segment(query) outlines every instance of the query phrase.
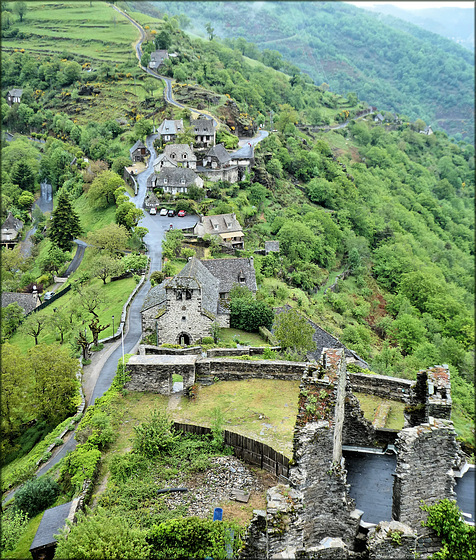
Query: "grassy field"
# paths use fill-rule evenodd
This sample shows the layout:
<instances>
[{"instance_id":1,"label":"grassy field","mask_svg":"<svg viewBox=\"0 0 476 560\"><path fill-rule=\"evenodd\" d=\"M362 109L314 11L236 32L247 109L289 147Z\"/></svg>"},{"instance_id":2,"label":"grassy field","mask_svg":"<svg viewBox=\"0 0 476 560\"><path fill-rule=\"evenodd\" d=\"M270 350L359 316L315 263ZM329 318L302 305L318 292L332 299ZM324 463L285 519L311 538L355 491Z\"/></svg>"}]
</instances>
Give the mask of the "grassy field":
<instances>
[{"instance_id":1,"label":"grassy field","mask_svg":"<svg viewBox=\"0 0 476 560\"><path fill-rule=\"evenodd\" d=\"M220 338L219 343L228 344L234 342L246 346L253 346L257 347L262 346L270 346L258 333L250 333L242 330L229 328L230 329L220 329Z\"/></svg>"},{"instance_id":2,"label":"grassy field","mask_svg":"<svg viewBox=\"0 0 476 560\"><path fill-rule=\"evenodd\" d=\"M18 20L15 24L19 30L27 35L26 39L20 40L16 38L8 39L2 39L2 47L24 48L37 53L65 52L80 53L86 59L98 60L110 62L127 62L133 55L132 45L139 39L139 32L125 17L113 10L112 6L102 2L66 2L62 3L46 1L42 2L27 2L28 9L21 24Z\"/></svg>"},{"instance_id":3,"label":"grassy field","mask_svg":"<svg viewBox=\"0 0 476 560\"><path fill-rule=\"evenodd\" d=\"M395 429L399 430L403 428L404 422L403 410L405 405L401 402L388 400L371 395L360 393L353 393L358 399L365 417L365 418L371 422L374 420L377 409L382 402L386 402L390 404L390 409L385 426L388 429Z\"/></svg>"}]
</instances>

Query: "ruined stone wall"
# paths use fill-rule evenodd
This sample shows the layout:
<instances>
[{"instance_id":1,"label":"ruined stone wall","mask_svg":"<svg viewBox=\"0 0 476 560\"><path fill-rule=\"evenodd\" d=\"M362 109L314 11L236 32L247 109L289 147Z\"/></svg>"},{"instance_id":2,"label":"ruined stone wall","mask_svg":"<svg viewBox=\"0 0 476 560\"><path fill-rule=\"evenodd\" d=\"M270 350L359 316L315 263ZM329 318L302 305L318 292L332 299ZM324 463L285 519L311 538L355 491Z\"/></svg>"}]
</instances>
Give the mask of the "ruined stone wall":
<instances>
[{"instance_id":1,"label":"ruined stone wall","mask_svg":"<svg viewBox=\"0 0 476 560\"><path fill-rule=\"evenodd\" d=\"M360 406L358 399L351 393L347 391L345 402L345 419L343 429L343 445L349 445L367 447L372 447L379 440L376 431L371 422L365 418ZM381 442L382 447L388 442L386 440Z\"/></svg>"},{"instance_id":2,"label":"ruined stone wall","mask_svg":"<svg viewBox=\"0 0 476 560\"><path fill-rule=\"evenodd\" d=\"M383 521L369 531L367 544L368 556L368 560L406 560L414 558L417 546L417 536L416 531L407 525L396 521L387 522Z\"/></svg>"},{"instance_id":3,"label":"ruined stone wall","mask_svg":"<svg viewBox=\"0 0 476 560\"><path fill-rule=\"evenodd\" d=\"M169 395L172 393L173 383L172 376L174 373L183 376L183 384L184 390L193 385L195 381L195 364L196 356L147 356L137 355L131 357L126 366L126 373L129 377L129 381L124 385L126 389L134 391L160 393L158 394Z\"/></svg>"},{"instance_id":4,"label":"ruined stone wall","mask_svg":"<svg viewBox=\"0 0 476 560\"><path fill-rule=\"evenodd\" d=\"M420 507L422 500L428 505L433 505L443 499L456 499L454 489L455 481L452 470L459 465L459 448L452 423L448 420L432 419L431 423L403 429L396 440L397 456L397 464L394 482L392 515L394 519L406 524L415 529L418 534L418 552L425 558L438 550L441 544L435 533L427 528L421 527L421 521L426 519L427 515Z\"/></svg>"},{"instance_id":5,"label":"ruined stone wall","mask_svg":"<svg viewBox=\"0 0 476 560\"><path fill-rule=\"evenodd\" d=\"M410 402L411 396L411 390L415 383L414 381L379 375L359 373L348 373L351 390L354 392L360 392L403 402Z\"/></svg>"},{"instance_id":6,"label":"ruined stone wall","mask_svg":"<svg viewBox=\"0 0 476 560\"><path fill-rule=\"evenodd\" d=\"M202 351L200 346L191 347L175 348L164 348L152 345L139 345L138 351L140 355L201 355Z\"/></svg>"},{"instance_id":7,"label":"ruined stone wall","mask_svg":"<svg viewBox=\"0 0 476 560\"><path fill-rule=\"evenodd\" d=\"M213 383L215 378L221 381L234 381L253 378L260 379L274 379L299 380L307 364L303 363L295 362L264 360L244 360L224 358L204 358L196 362L196 380L205 386Z\"/></svg>"}]
</instances>

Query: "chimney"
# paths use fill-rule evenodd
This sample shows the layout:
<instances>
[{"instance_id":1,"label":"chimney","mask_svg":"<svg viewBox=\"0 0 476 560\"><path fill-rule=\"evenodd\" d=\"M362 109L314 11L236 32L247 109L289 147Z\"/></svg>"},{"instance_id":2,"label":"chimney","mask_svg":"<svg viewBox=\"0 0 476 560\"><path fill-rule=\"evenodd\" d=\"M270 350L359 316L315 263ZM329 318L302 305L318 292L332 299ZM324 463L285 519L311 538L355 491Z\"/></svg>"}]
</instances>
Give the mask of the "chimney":
<instances>
[{"instance_id":1,"label":"chimney","mask_svg":"<svg viewBox=\"0 0 476 560\"><path fill-rule=\"evenodd\" d=\"M252 267L254 266L254 257L252 256L250 257L249 258L249 262Z\"/></svg>"}]
</instances>

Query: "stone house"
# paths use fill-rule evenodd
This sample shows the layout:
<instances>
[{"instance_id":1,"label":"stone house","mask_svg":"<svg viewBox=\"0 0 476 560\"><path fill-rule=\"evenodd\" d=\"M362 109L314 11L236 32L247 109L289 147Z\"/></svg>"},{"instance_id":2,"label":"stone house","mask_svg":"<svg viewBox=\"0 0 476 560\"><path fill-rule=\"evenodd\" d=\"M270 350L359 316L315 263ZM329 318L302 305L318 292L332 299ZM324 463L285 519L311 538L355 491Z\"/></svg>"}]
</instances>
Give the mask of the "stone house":
<instances>
[{"instance_id":1,"label":"stone house","mask_svg":"<svg viewBox=\"0 0 476 560\"><path fill-rule=\"evenodd\" d=\"M146 157L151 154L150 153L148 149L143 143L141 140L138 140L132 147L130 150L130 156L133 162L142 161L143 161L145 157Z\"/></svg>"},{"instance_id":2,"label":"stone house","mask_svg":"<svg viewBox=\"0 0 476 560\"><path fill-rule=\"evenodd\" d=\"M169 58L168 50L160 49L150 53L150 61L148 65L149 69L155 70L161 66L165 60Z\"/></svg>"},{"instance_id":3,"label":"stone house","mask_svg":"<svg viewBox=\"0 0 476 560\"><path fill-rule=\"evenodd\" d=\"M189 187L193 185L203 189L203 179L196 174L192 169L179 167L165 167L160 170L158 174L151 174L150 181L147 181L147 187L151 189L157 187L161 187L166 194L182 194L187 193Z\"/></svg>"},{"instance_id":4,"label":"stone house","mask_svg":"<svg viewBox=\"0 0 476 560\"><path fill-rule=\"evenodd\" d=\"M193 148L187 144L169 144L165 146L164 150L155 160L153 164L154 170L158 174L162 168L167 167L171 168L178 167L196 169L197 163L197 159L193 151Z\"/></svg>"},{"instance_id":5,"label":"stone house","mask_svg":"<svg viewBox=\"0 0 476 560\"><path fill-rule=\"evenodd\" d=\"M24 225L23 221L20 220L14 217L10 211L5 221L2 225L0 234L1 246L4 246L8 248L13 248L19 240L19 235Z\"/></svg>"},{"instance_id":6,"label":"stone house","mask_svg":"<svg viewBox=\"0 0 476 560\"><path fill-rule=\"evenodd\" d=\"M230 154L231 158L231 164L238 166L238 176L240 181L244 177L246 172L251 170L255 163L254 146L249 142L242 146L241 148Z\"/></svg>"},{"instance_id":7,"label":"stone house","mask_svg":"<svg viewBox=\"0 0 476 560\"><path fill-rule=\"evenodd\" d=\"M379 123L383 123L385 119L381 113L378 113L378 114L374 116L374 121Z\"/></svg>"},{"instance_id":8,"label":"stone house","mask_svg":"<svg viewBox=\"0 0 476 560\"><path fill-rule=\"evenodd\" d=\"M226 150L223 143L211 147L202 160L202 167L198 168L201 173L205 174L207 179L213 181L227 181L231 183L239 181L238 165L233 163L231 155Z\"/></svg>"},{"instance_id":9,"label":"stone house","mask_svg":"<svg viewBox=\"0 0 476 560\"><path fill-rule=\"evenodd\" d=\"M244 234L241 226L234 213L230 214L223 214L211 216L200 216L199 220L193 229L193 233L198 237L203 238L204 235L208 234L218 236L222 242L231 244L233 248L242 249L244 248Z\"/></svg>"},{"instance_id":10,"label":"stone house","mask_svg":"<svg viewBox=\"0 0 476 560\"><path fill-rule=\"evenodd\" d=\"M433 134L433 131L430 125L427 125L424 130L419 131L420 134L430 135Z\"/></svg>"},{"instance_id":11,"label":"stone house","mask_svg":"<svg viewBox=\"0 0 476 560\"><path fill-rule=\"evenodd\" d=\"M267 255L272 252L279 253L280 250L279 245L279 241L275 240L271 240L269 241L265 241L265 247L264 252L265 250L265 255Z\"/></svg>"},{"instance_id":12,"label":"stone house","mask_svg":"<svg viewBox=\"0 0 476 560\"><path fill-rule=\"evenodd\" d=\"M196 119L191 119L190 122L192 128L195 136L195 145L198 147L210 147L215 145L216 138L216 134L213 120L210 118L204 117Z\"/></svg>"},{"instance_id":13,"label":"stone house","mask_svg":"<svg viewBox=\"0 0 476 560\"><path fill-rule=\"evenodd\" d=\"M178 133L182 133L184 130L183 119L173 120L165 119L158 128L157 133L163 143L168 142L174 142Z\"/></svg>"},{"instance_id":14,"label":"stone house","mask_svg":"<svg viewBox=\"0 0 476 560\"><path fill-rule=\"evenodd\" d=\"M15 103L20 103L23 92L23 89L22 89L15 88L10 90L7 94L6 100L9 106L13 105Z\"/></svg>"},{"instance_id":15,"label":"stone house","mask_svg":"<svg viewBox=\"0 0 476 560\"><path fill-rule=\"evenodd\" d=\"M230 320L229 311L222 301L229 293L233 284L245 283L256 293L256 281L252 259L231 259L201 260L192 256L181 272L174 277L151 289L147 295L141 310L143 336L156 333L158 344L169 343L187 345L197 343L202 337L210 336L213 323L218 323L219 327L229 328Z\"/></svg>"}]
</instances>

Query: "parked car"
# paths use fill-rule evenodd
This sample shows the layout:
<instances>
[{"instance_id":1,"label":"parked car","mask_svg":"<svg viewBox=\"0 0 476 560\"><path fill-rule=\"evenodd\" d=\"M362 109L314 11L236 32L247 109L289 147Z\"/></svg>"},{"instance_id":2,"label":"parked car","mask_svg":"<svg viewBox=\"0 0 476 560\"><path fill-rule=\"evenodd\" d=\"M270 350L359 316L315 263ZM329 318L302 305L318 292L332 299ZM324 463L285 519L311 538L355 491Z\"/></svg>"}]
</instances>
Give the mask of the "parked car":
<instances>
[{"instance_id":1,"label":"parked car","mask_svg":"<svg viewBox=\"0 0 476 560\"><path fill-rule=\"evenodd\" d=\"M159 215L162 216L167 216L168 214L168 212L166 208L162 208L160 211Z\"/></svg>"},{"instance_id":2,"label":"parked car","mask_svg":"<svg viewBox=\"0 0 476 560\"><path fill-rule=\"evenodd\" d=\"M168 212L168 216L171 217L175 216L175 211L173 209L169 209Z\"/></svg>"},{"instance_id":3,"label":"parked car","mask_svg":"<svg viewBox=\"0 0 476 560\"><path fill-rule=\"evenodd\" d=\"M182 217L186 216L186 211L184 210L179 210L178 215L178 217Z\"/></svg>"},{"instance_id":4,"label":"parked car","mask_svg":"<svg viewBox=\"0 0 476 560\"><path fill-rule=\"evenodd\" d=\"M45 300L50 300L55 294L55 292L53 291L51 292L46 292L44 296L44 300L47 301Z\"/></svg>"},{"instance_id":5,"label":"parked car","mask_svg":"<svg viewBox=\"0 0 476 560\"><path fill-rule=\"evenodd\" d=\"M151 207L153 208L150 208L150 215L156 215L157 213L157 209L155 207Z\"/></svg>"}]
</instances>

